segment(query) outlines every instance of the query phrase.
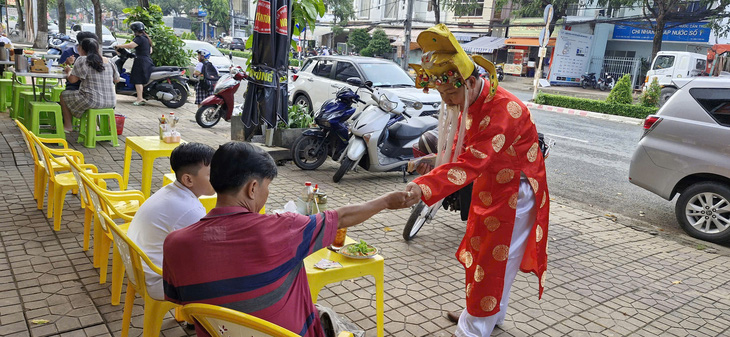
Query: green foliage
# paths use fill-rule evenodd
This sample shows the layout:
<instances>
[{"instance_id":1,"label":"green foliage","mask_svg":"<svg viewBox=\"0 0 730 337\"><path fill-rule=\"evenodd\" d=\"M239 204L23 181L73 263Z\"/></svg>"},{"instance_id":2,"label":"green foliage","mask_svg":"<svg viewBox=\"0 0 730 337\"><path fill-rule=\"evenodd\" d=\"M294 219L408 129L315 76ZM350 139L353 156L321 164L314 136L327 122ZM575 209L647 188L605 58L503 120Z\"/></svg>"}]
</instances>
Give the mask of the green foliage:
<instances>
[{"instance_id":1,"label":"green foliage","mask_svg":"<svg viewBox=\"0 0 730 337\"><path fill-rule=\"evenodd\" d=\"M212 24L221 29L228 32L230 28L230 9L228 0L202 0L201 2L203 6L208 12L208 21Z\"/></svg>"},{"instance_id":2,"label":"green foliage","mask_svg":"<svg viewBox=\"0 0 730 337\"><path fill-rule=\"evenodd\" d=\"M116 37L130 41L133 39L133 35L129 34L121 33L116 32L118 33L115 33Z\"/></svg>"},{"instance_id":3,"label":"green foliage","mask_svg":"<svg viewBox=\"0 0 730 337\"><path fill-rule=\"evenodd\" d=\"M629 104L633 103L632 88L631 82L631 78L630 74L625 74L617 81L606 100L609 103L625 104Z\"/></svg>"},{"instance_id":4,"label":"green foliage","mask_svg":"<svg viewBox=\"0 0 730 337\"><path fill-rule=\"evenodd\" d=\"M197 38L195 34L191 32L184 32L182 33L180 38L183 40L197 40Z\"/></svg>"},{"instance_id":5,"label":"green foliage","mask_svg":"<svg viewBox=\"0 0 730 337\"><path fill-rule=\"evenodd\" d=\"M373 57L374 55L372 51L368 46L360 51L360 55L363 56L369 57Z\"/></svg>"},{"instance_id":6,"label":"green foliage","mask_svg":"<svg viewBox=\"0 0 730 337\"><path fill-rule=\"evenodd\" d=\"M390 40L386 34L383 29L376 29L373 33L372 37L366 49L368 52L373 54L371 56L383 55L392 51L392 48Z\"/></svg>"},{"instance_id":7,"label":"green foliage","mask_svg":"<svg viewBox=\"0 0 730 337\"><path fill-rule=\"evenodd\" d=\"M288 128L308 128L313 121L313 117L298 105L294 104L296 105L289 106L288 111L289 109L288 115L289 119Z\"/></svg>"},{"instance_id":8,"label":"green foliage","mask_svg":"<svg viewBox=\"0 0 730 337\"><path fill-rule=\"evenodd\" d=\"M642 119L649 115L656 113L658 109L654 107L646 107L638 105L609 103L604 101L571 97L558 95L539 93L535 101L536 104L541 104L566 108L590 111L608 114L631 117Z\"/></svg>"},{"instance_id":9,"label":"green foliage","mask_svg":"<svg viewBox=\"0 0 730 337\"><path fill-rule=\"evenodd\" d=\"M156 66L173 66L186 67L189 65L192 52L184 49L182 39L176 36L172 28L165 26L162 20L162 11L158 5L151 5L147 10L139 6L132 8L125 8L123 12L129 16L124 21L126 25L136 21L141 21L146 26L146 31L153 43L153 52L151 55L152 60Z\"/></svg>"},{"instance_id":10,"label":"green foliage","mask_svg":"<svg viewBox=\"0 0 730 337\"><path fill-rule=\"evenodd\" d=\"M369 43L371 38L369 34L366 29L352 29L349 34L348 39L348 43L354 47L356 51L360 52L367 47Z\"/></svg>"},{"instance_id":11,"label":"green foliage","mask_svg":"<svg viewBox=\"0 0 730 337\"><path fill-rule=\"evenodd\" d=\"M352 0L324 0L324 4L328 12L332 13L335 19L334 22L335 24L339 24L339 26L343 26L347 24L349 20L355 18Z\"/></svg>"},{"instance_id":12,"label":"green foliage","mask_svg":"<svg viewBox=\"0 0 730 337\"><path fill-rule=\"evenodd\" d=\"M195 0L151 0L150 2L160 6L162 11L164 15L171 15L173 12L179 14L187 14L191 10L198 7L202 2Z\"/></svg>"},{"instance_id":13,"label":"green foliage","mask_svg":"<svg viewBox=\"0 0 730 337\"><path fill-rule=\"evenodd\" d=\"M640 99L642 106L649 107L655 107L658 105L661 89L660 85L658 83L657 78L653 78L652 82L647 89L642 95Z\"/></svg>"}]
</instances>

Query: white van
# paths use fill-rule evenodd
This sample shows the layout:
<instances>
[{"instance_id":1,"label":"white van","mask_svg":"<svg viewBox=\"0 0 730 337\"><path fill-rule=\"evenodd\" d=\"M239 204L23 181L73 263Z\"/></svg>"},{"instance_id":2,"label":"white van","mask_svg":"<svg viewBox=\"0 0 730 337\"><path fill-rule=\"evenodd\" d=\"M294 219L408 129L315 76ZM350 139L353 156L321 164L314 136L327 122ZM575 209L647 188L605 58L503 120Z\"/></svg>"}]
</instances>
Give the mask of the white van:
<instances>
[{"instance_id":1,"label":"white van","mask_svg":"<svg viewBox=\"0 0 730 337\"><path fill-rule=\"evenodd\" d=\"M706 55L688 52L659 51L652 63L651 67L647 74L645 81L644 90L647 90L652 81L656 78L659 84L662 88L659 103L661 107L678 88L672 83L672 79L700 76L706 71Z\"/></svg>"}]
</instances>

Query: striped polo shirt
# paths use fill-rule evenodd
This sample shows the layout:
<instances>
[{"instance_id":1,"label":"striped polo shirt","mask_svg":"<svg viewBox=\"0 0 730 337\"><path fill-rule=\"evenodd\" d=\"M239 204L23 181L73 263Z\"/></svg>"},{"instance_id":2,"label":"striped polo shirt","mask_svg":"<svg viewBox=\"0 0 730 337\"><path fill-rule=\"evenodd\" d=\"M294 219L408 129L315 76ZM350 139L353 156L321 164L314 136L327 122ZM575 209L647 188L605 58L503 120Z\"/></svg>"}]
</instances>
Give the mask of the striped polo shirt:
<instances>
[{"instance_id":1,"label":"striped polo shirt","mask_svg":"<svg viewBox=\"0 0 730 337\"><path fill-rule=\"evenodd\" d=\"M335 210L309 216L290 213L274 215L253 213L242 207L223 207L214 209L198 222L185 228L170 233L164 241L163 275L165 299L179 304L202 303L217 305L250 314L307 337L323 336L321 324L311 298L303 261L306 256L334 242L338 221ZM196 326L198 337L208 335Z\"/></svg>"}]
</instances>

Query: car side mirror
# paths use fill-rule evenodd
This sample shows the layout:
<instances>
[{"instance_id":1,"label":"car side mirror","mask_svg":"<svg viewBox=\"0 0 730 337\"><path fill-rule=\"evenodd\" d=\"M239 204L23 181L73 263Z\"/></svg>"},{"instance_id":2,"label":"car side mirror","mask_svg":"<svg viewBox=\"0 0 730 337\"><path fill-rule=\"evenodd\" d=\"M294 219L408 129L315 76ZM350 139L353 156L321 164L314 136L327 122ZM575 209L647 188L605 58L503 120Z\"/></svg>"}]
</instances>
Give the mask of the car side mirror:
<instances>
[{"instance_id":1,"label":"car side mirror","mask_svg":"<svg viewBox=\"0 0 730 337\"><path fill-rule=\"evenodd\" d=\"M346 81L348 84L356 87L362 87L363 84L361 79L357 77L351 77L346 80Z\"/></svg>"}]
</instances>

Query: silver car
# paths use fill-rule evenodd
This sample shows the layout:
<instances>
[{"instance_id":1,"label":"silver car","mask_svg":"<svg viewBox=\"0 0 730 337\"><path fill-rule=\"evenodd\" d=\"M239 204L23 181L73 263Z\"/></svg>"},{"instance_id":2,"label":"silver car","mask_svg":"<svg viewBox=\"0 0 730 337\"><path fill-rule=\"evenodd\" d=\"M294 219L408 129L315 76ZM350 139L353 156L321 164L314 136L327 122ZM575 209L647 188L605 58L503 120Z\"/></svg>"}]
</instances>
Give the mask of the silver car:
<instances>
[{"instance_id":1,"label":"silver car","mask_svg":"<svg viewBox=\"0 0 730 337\"><path fill-rule=\"evenodd\" d=\"M679 224L690 236L716 243L730 242L730 79L701 77L692 79L677 79L673 81L678 90L656 114L645 118L644 133L632 158L629 175L631 182L670 201L678 194L675 211Z\"/></svg>"}]
</instances>

